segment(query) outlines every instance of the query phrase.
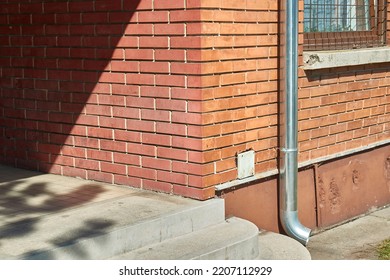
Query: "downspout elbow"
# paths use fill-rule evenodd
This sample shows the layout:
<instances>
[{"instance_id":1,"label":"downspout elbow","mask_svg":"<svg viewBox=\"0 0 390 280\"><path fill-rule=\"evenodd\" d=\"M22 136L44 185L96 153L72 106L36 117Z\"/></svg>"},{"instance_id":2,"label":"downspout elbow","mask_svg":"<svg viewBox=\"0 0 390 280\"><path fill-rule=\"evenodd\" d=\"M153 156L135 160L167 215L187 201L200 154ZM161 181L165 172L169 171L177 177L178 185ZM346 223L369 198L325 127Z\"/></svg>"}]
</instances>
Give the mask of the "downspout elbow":
<instances>
[{"instance_id":1,"label":"downspout elbow","mask_svg":"<svg viewBox=\"0 0 390 280\"><path fill-rule=\"evenodd\" d=\"M297 211L285 211L281 210L280 217L283 228L288 235L298 241L305 246L307 246L311 232L311 230L302 225L299 220Z\"/></svg>"}]
</instances>

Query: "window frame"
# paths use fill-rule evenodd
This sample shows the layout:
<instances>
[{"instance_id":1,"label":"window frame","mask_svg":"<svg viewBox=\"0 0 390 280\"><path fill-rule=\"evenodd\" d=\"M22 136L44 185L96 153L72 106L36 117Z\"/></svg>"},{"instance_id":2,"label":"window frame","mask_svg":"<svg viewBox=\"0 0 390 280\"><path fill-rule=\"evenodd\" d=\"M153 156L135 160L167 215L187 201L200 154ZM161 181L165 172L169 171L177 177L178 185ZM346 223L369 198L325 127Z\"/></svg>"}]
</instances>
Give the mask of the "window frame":
<instances>
[{"instance_id":1,"label":"window frame","mask_svg":"<svg viewBox=\"0 0 390 280\"><path fill-rule=\"evenodd\" d=\"M387 0L377 0L378 6L377 12L376 13L373 2L376 0L370 0L370 11L371 31L354 31L332 32L304 32L304 50L310 51L319 50L338 50L349 49L368 48L385 46L386 42L387 12Z\"/></svg>"}]
</instances>

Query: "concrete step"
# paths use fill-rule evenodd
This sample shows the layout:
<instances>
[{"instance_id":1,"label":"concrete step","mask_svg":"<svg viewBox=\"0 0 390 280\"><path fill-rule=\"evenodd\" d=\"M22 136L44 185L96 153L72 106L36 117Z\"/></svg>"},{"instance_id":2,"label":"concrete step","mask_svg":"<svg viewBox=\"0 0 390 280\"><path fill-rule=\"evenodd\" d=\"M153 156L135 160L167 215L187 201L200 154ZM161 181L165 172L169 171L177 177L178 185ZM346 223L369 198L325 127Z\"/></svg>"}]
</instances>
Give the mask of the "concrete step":
<instances>
[{"instance_id":1,"label":"concrete step","mask_svg":"<svg viewBox=\"0 0 390 280\"><path fill-rule=\"evenodd\" d=\"M119 254L140 248L149 244L160 242L206 228L213 225L224 222L224 203L222 199L214 199L203 202L162 194L153 193L144 191L132 191L131 194L60 211L56 211L52 214L3 223L0 227L0 256L4 259L106 259Z\"/></svg>"},{"instance_id":2,"label":"concrete step","mask_svg":"<svg viewBox=\"0 0 390 280\"><path fill-rule=\"evenodd\" d=\"M284 235L271 232L263 231L265 232L260 232L258 238L259 254L256 259L263 260L311 260L311 255L307 248L297 241L289 237Z\"/></svg>"},{"instance_id":3,"label":"concrete step","mask_svg":"<svg viewBox=\"0 0 390 280\"><path fill-rule=\"evenodd\" d=\"M237 218L230 218L224 222L183 236L167 240L163 242L146 246L142 248L123 254L116 256L110 259L123 260L155 260L159 259L170 260L180 260L201 259L205 260L230 259L238 260L239 259L255 259L258 255L258 228L253 224L245 220Z\"/></svg>"}]
</instances>

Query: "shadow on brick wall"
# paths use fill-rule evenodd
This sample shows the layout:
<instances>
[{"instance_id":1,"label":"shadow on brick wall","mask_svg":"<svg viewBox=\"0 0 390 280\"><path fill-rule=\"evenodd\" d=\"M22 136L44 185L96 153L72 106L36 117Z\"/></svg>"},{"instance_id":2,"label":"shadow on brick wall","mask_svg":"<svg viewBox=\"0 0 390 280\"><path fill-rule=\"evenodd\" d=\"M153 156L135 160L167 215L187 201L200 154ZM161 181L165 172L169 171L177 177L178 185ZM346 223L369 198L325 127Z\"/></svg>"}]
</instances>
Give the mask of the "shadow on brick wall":
<instances>
[{"instance_id":1,"label":"shadow on brick wall","mask_svg":"<svg viewBox=\"0 0 390 280\"><path fill-rule=\"evenodd\" d=\"M0 5L0 146L0 162L19 167L73 176L85 177L85 171L72 167L83 167L87 165L90 170L98 169L95 162L82 160L86 158L85 147L98 148L98 137L104 137L112 140L111 130L99 128L100 117L105 116L108 128L111 115L110 104L117 102L111 91L114 86L123 91L132 90L126 87L124 70L112 71L112 60L124 61L124 48L137 48L137 38L124 35L125 30L136 15L136 9L141 0L134 1L112 0L86 1L65 1L43 0L29 3L22 1L3 1ZM72 162L73 157L77 157L76 162ZM62 170L60 166L68 167Z\"/></svg>"}]
</instances>

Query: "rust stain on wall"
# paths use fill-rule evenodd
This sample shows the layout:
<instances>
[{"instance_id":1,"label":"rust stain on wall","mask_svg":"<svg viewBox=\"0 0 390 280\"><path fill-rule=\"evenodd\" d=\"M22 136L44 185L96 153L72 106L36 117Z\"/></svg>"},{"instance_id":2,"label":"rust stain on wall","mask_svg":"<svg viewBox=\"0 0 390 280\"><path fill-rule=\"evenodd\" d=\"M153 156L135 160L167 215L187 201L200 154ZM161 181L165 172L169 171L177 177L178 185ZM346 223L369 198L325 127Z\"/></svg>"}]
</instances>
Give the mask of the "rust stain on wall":
<instances>
[{"instance_id":1,"label":"rust stain on wall","mask_svg":"<svg viewBox=\"0 0 390 280\"><path fill-rule=\"evenodd\" d=\"M390 156L388 156L385 160L384 165L385 173L386 183L388 187L390 193Z\"/></svg>"},{"instance_id":2,"label":"rust stain on wall","mask_svg":"<svg viewBox=\"0 0 390 280\"><path fill-rule=\"evenodd\" d=\"M335 178L332 178L330 183L329 185L328 198L330 207L332 214L334 214L340 212L341 204L341 192L339 187L337 183Z\"/></svg>"},{"instance_id":3,"label":"rust stain on wall","mask_svg":"<svg viewBox=\"0 0 390 280\"><path fill-rule=\"evenodd\" d=\"M383 147L378 149L322 164L318 169L317 179L319 183L317 187L318 205L317 213L319 222L318 227L326 227L349 219L362 214L374 207L379 207L390 203L390 147ZM383 169L379 166L384 166L384 172L380 170Z\"/></svg>"}]
</instances>

